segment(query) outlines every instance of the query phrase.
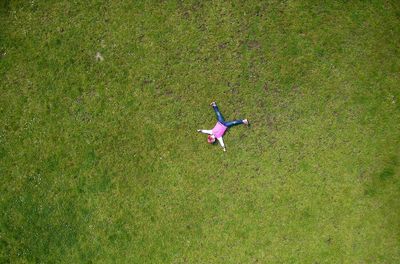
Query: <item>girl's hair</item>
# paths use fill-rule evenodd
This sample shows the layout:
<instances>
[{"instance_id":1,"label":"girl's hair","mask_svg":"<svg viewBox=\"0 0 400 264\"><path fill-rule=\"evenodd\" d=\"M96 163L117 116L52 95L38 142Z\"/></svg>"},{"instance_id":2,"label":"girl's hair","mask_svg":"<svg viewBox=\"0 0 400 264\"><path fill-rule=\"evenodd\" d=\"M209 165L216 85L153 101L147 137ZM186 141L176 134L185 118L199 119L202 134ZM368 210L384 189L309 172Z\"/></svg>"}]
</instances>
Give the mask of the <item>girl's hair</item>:
<instances>
[{"instance_id":1,"label":"girl's hair","mask_svg":"<svg viewBox=\"0 0 400 264\"><path fill-rule=\"evenodd\" d=\"M207 142L211 144L215 142L215 137L211 135L208 135L207 138Z\"/></svg>"}]
</instances>

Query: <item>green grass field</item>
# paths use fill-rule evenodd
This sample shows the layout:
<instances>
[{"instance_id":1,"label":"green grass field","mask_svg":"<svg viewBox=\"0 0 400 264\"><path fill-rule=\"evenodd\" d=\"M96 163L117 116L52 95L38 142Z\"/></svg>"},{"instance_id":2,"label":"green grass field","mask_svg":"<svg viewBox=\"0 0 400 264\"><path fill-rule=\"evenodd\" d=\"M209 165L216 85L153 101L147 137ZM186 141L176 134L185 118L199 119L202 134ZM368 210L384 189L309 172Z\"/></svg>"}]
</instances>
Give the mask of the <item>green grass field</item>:
<instances>
[{"instance_id":1,"label":"green grass field","mask_svg":"<svg viewBox=\"0 0 400 264\"><path fill-rule=\"evenodd\" d=\"M0 8L0 263L400 263L400 2L396 0L340 1L109 1L1 0ZM228 152L206 143L206 136L196 133L197 129L211 129L215 122L213 110L208 104L215 99L226 119L249 118L251 127L236 126L224 137ZM98 52L104 60L95 59Z\"/></svg>"}]
</instances>

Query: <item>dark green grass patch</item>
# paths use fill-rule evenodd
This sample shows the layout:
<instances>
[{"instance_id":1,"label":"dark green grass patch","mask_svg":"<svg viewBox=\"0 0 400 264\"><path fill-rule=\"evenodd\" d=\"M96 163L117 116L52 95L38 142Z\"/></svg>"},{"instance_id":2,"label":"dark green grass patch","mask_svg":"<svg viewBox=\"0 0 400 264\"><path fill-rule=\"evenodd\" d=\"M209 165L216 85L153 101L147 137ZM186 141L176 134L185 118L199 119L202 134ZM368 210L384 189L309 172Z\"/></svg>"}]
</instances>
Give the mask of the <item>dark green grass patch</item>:
<instances>
[{"instance_id":1,"label":"dark green grass patch","mask_svg":"<svg viewBox=\"0 0 400 264\"><path fill-rule=\"evenodd\" d=\"M106 1L3 1L0 5L0 211L0 262L9 263L277 263L396 263L400 262L399 241L400 201L399 168L400 134L399 81L400 5L395 1L337 1L320 3L313 1L180 2ZM235 126L225 136L228 152L207 144L205 136L195 132L198 128L210 129L215 123L214 113L208 104L216 100L226 119L249 118L251 127Z\"/></svg>"}]
</instances>

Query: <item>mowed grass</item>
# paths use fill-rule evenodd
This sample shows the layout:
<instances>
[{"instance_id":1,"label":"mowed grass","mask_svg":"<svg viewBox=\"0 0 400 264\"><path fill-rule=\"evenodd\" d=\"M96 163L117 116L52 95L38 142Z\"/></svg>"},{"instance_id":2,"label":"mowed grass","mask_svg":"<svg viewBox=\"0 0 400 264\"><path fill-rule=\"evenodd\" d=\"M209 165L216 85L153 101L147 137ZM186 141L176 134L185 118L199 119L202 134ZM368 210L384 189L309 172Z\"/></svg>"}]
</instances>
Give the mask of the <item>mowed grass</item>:
<instances>
[{"instance_id":1,"label":"mowed grass","mask_svg":"<svg viewBox=\"0 0 400 264\"><path fill-rule=\"evenodd\" d=\"M400 263L400 5L398 1L162 1L0 1L0 184L0 263ZM236 126L225 136L226 154L219 147L206 144L206 138L195 131L200 128L211 129L215 122L214 113L208 105L214 99L227 119L249 118L251 127ZM95 60L98 51L105 60Z\"/></svg>"}]
</instances>

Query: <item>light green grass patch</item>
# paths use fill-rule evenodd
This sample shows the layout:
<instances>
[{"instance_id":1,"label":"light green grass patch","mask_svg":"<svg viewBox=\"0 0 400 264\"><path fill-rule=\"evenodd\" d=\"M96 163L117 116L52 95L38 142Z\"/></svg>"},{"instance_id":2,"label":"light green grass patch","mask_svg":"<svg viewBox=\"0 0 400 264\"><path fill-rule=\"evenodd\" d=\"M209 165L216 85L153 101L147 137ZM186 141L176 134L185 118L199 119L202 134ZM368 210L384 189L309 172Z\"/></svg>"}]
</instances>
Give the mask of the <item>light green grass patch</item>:
<instances>
[{"instance_id":1,"label":"light green grass patch","mask_svg":"<svg viewBox=\"0 0 400 264\"><path fill-rule=\"evenodd\" d=\"M399 81L400 5L395 1L361 1L318 3L311 1L184 2L104 1L3 1L0 5L0 189L0 262L9 263L63 262L70 263L394 263L400 262L399 241L399 142L400 134ZM232 128L225 138L228 151L206 144L205 136L196 132L198 128L210 129L215 123L214 113L208 105L214 99L227 119L248 118L252 125ZM96 53L102 54L103 61L96 60Z\"/></svg>"}]
</instances>

